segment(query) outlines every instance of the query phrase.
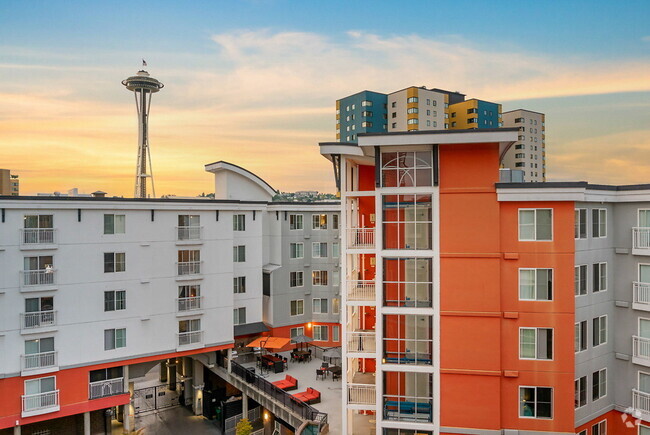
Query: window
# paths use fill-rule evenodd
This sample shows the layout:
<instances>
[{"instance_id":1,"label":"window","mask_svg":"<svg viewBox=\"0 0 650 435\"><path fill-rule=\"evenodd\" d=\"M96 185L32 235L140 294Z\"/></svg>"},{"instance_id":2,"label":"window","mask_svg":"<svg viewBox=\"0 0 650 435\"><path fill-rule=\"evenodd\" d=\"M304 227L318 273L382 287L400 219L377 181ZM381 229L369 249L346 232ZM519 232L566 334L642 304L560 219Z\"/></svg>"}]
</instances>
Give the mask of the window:
<instances>
[{"instance_id":1,"label":"window","mask_svg":"<svg viewBox=\"0 0 650 435\"><path fill-rule=\"evenodd\" d=\"M525 167L525 163L523 162L516 162L515 165L515 167Z\"/></svg>"},{"instance_id":2,"label":"window","mask_svg":"<svg viewBox=\"0 0 650 435\"><path fill-rule=\"evenodd\" d=\"M245 262L246 260L246 246L244 245L240 245L238 246L234 246L233 249L233 262Z\"/></svg>"},{"instance_id":3,"label":"window","mask_svg":"<svg viewBox=\"0 0 650 435\"><path fill-rule=\"evenodd\" d=\"M25 395L33 397L31 399L24 402L25 407L25 411L47 408L57 405L59 403L57 398L44 394L47 393L56 391L56 376L50 376L41 378L26 380L24 384L25 388Z\"/></svg>"},{"instance_id":4,"label":"window","mask_svg":"<svg viewBox=\"0 0 650 435\"><path fill-rule=\"evenodd\" d=\"M520 417L543 418L552 418L552 398L553 392L552 388L546 387L519 387L520 395Z\"/></svg>"},{"instance_id":5,"label":"window","mask_svg":"<svg viewBox=\"0 0 650 435\"><path fill-rule=\"evenodd\" d=\"M607 433L607 420L604 420L592 426L592 435L606 435ZM643 434L643 430L638 433Z\"/></svg>"},{"instance_id":6,"label":"window","mask_svg":"<svg viewBox=\"0 0 650 435\"><path fill-rule=\"evenodd\" d=\"M431 125L431 121L429 120L427 120L427 127L430 127Z\"/></svg>"},{"instance_id":7,"label":"window","mask_svg":"<svg viewBox=\"0 0 650 435\"><path fill-rule=\"evenodd\" d=\"M451 114L451 118L456 118L456 112L452 112Z\"/></svg>"},{"instance_id":8,"label":"window","mask_svg":"<svg viewBox=\"0 0 650 435\"><path fill-rule=\"evenodd\" d=\"M94 399L123 393L123 382L112 382L108 383L104 382L113 380L117 381L123 379L123 366L114 367L89 371L90 393L90 399Z\"/></svg>"},{"instance_id":9,"label":"window","mask_svg":"<svg viewBox=\"0 0 650 435\"><path fill-rule=\"evenodd\" d=\"M363 111L362 114L363 117L371 117L373 116L373 112L371 111Z\"/></svg>"},{"instance_id":10,"label":"window","mask_svg":"<svg viewBox=\"0 0 650 435\"><path fill-rule=\"evenodd\" d=\"M179 276L185 275L189 275L200 274L201 272L200 250L179 250L177 256L178 261L177 266L177 272Z\"/></svg>"},{"instance_id":11,"label":"window","mask_svg":"<svg viewBox=\"0 0 650 435\"><path fill-rule=\"evenodd\" d=\"M391 126L391 128L395 129L396 127L396 123L392 123Z\"/></svg>"},{"instance_id":12,"label":"window","mask_svg":"<svg viewBox=\"0 0 650 435\"><path fill-rule=\"evenodd\" d=\"M317 325L313 326L313 339L317 341L329 341L328 332L328 326L326 325Z\"/></svg>"},{"instance_id":13,"label":"window","mask_svg":"<svg viewBox=\"0 0 650 435\"><path fill-rule=\"evenodd\" d=\"M607 290L607 263L597 263L593 265L593 291L594 293Z\"/></svg>"},{"instance_id":14,"label":"window","mask_svg":"<svg viewBox=\"0 0 650 435\"><path fill-rule=\"evenodd\" d=\"M54 243L53 215L24 215L24 228L21 242L27 244L40 244L38 243L49 244Z\"/></svg>"},{"instance_id":15,"label":"window","mask_svg":"<svg viewBox=\"0 0 650 435\"><path fill-rule=\"evenodd\" d=\"M24 369L35 369L56 366L56 358L54 348L54 337L49 337L40 339L26 340L24 343L25 350L24 363Z\"/></svg>"},{"instance_id":16,"label":"window","mask_svg":"<svg viewBox=\"0 0 650 435\"><path fill-rule=\"evenodd\" d=\"M452 129L454 126L455 128L457 124L456 121L454 121L451 123Z\"/></svg>"},{"instance_id":17,"label":"window","mask_svg":"<svg viewBox=\"0 0 650 435\"><path fill-rule=\"evenodd\" d=\"M125 253L104 253L104 273L123 272L125 271Z\"/></svg>"},{"instance_id":18,"label":"window","mask_svg":"<svg viewBox=\"0 0 650 435\"><path fill-rule=\"evenodd\" d=\"M587 237L586 233L587 221L587 209L576 209L574 213L575 213L574 236L575 239L583 239Z\"/></svg>"},{"instance_id":19,"label":"window","mask_svg":"<svg viewBox=\"0 0 650 435\"><path fill-rule=\"evenodd\" d=\"M431 100L430 99L426 99L426 105L429 106L431 102Z\"/></svg>"},{"instance_id":20,"label":"window","mask_svg":"<svg viewBox=\"0 0 650 435\"><path fill-rule=\"evenodd\" d=\"M592 236L595 238L602 238L606 237L607 217L607 213L606 209L592 209Z\"/></svg>"},{"instance_id":21,"label":"window","mask_svg":"<svg viewBox=\"0 0 650 435\"><path fill-rule=\"evenodd\" d=\"M245 276L242 276L238 277L234 277L233 280L233 291L235 294L239 294L247 292L246 291L246 278Z\"/></svg>"},{"instance_id":22,"label":"window","mask_svg":"<svg viewBox=\"0 0 650 435\"><path fill-rule=\"evenodd\" d=\"M606 396L607 392L607 372L606 368L597 371L592 374L592 400L595 401Z\"/></svg>"},{"instance_id":23,"label":"window","mask_svg":"<svg viewBox=\"0 0 650 435\"><path fill-rule=\"evenodd\" d=\"M384 420L417 422L422 423L429 423L433 421L433 374L428 373L385 371L383 378L384 391L383 398ZM425 435L420 430L409 432L401 430L400 435Z\"/></svg>"},{"instance_id":24,"label":"window","mask_svg":"<svg viewBox=\"0 0 650 435\"><path fill-rule=\"evenodd\" d=\"M392 114L392 118L396 118L397 114L398 113L394 112Z\"/></svg>"},{"instance_id":25,"label":"window","mask_svg":"<svg viewBox=\"0 0 650 435\"><path fill-rule=\"evenodd\" d=\"M327 215L325 214L314 214L316 215L312 215L312 228L315 230L322 230L327 229Z\"/></svg>"},{"instance_id":26,"label":"window","mask_svg":"<svg viewBox=\"0 0 650 435\"><path fill-rule=\"evenodd\" d=\"M303 285L303 273L302 271L298 271L296 272L290 272L290 287L302 287Z\"/></svg>"},{"instance_id":27,"label":"window","mask_svg":"<svg viewBox=\"0 0 650 435\"><path fill-rule=\"evenodd\" d=\"M368 121L363 121L365 122L362 122L361 126L363 127L367 127L368 128L373 126L373 123ZM369 112L367 113L371 113L373 112Z\"/></svg>"},{"instance_id":28,"label":"window","mask_svg":"<svg viewBox=\"0 0 650 435\"><path fill-rule=\"evenodd\" d=\"M382 199L384 236L383 241L384 249L424 250L431 249L432 242L431 238L432 232L432 200L431 195L384 195Z\"/></svg>"},{"instance_id":29,"label":"window","mask_svg":"<svg viewBox=\"0 0 650 435\"><path fill-rule=\"evenodd\" d=\"M515 153L515 158L525 158L525 153L517 153L516 155Z\"/></svg>"},{"instance_id":30,"label":"window","mask_svg":"<svg viewBox=\"0 0 650 435\"><path fill-rule=\"evenodd\" d=\"M304 313L304 302L301 298L301 300L294 300L290 301L290 315L293 316L303 315Z\"/></svg>"},{"instance_id":31,"label":"window","mask_svg":"<svg viewBox=\"0 0 650 435\"><path fill-rule=\"evenodd\" d=\"M178 240L195 240L200 238L200 215L178 215Z\"/></svg>"},{"instance_id":32,"label":"window","mask_svg":"<svg viewBox=\"0 0 650 435\"><path fill-rule=\"evenodd\" d=\"M289 217L290 230L302 230L303 228L303 215L301 214L290 214Z\"/></svg>"},{"instance_id":33,"label":"window","mask_svg":"<svg viewBox=\"0 0 650 435\"><path fill-rule=\"evenodd\" d=\"M478 118L470 118L467 120L468 124L477 123L478 123Z\"/></svg>"},{"instance_id":34,"label":"window","mask_svg":"<svg viewBox=\"0 0 650 435\"><path fill-rule=\"evenodd\" d=\"M394 108L396 107L396 103L394 100L391 104L391 107Z\"/></svg>"},{"instance_id":35,"label":"window","mask_svg":"<svg viewBox=\"0 0 650 435\"><path fill-rule=\"evenodd\" d=\"M301 335L304 335L304 327L298 327L294 328L291 328L290 331L290 338L294 338Z\"/></svg>"},{"instance_id":36,"label":"window","mask_svg":"<svg viewBox=\"0 0 650 435\"><path fill-rule=\"evenodd\" d=\"M332 229L339 229L339 215L337 214L333 214L332 217Z\"/></svg>"},{"instance_id":37,"label":"window","mask_svg":"<svg viewBox=\"0 0 650 435\"><path fill-rule=\"evenodd\" d=\"M410 114L418 113L419 111L417 107L407 108L407 113Z\"/></svg>"},{"instance_id":38,"label":"window","mask_svg":"<svg viewBox=\"0 0 650 435\"><path fill-rule=\"evenodd\" d=\"M126 306L126 291L122 290L116 290L112 291L104 291L104 312L112 311L125 310Z\"/></svg>"},{"instance_id":39,"label":"window","mask_svg":"<svg viewBox=\"0 0 650 435\"><path fill-rule=\"evenodd\" d=\"M433 268L431 258L383 258L383 284L384 306L393 307L431 307L433 286L432 272Z\"/></svg>"},{"instance_id":40,"label":"window","mask_svg":"<svg viewBox=\"0 0 650 435\"><path fill-rule=\"evenodd\" d=\"M432 100L432 104L433 106L437 106L437 102L434 98L434 100ZM445 107L447 107L446 105Z\"/></svg>"},{"instance_id":41,"label":"window","mask_svg":"<svg viewBox=\"0 0 650 435\"><path fill-rule=\"evenodd\" d=\"M332 328L332 341L335 342L339 342L340 340L340 326L336 325L333 325Z\"/></svg>"},{"instance_id":42,"label":"window","mask_svg":"<svg viewBox=\"0 0 650 435\"><path fill-rule=\"evenodd\" d=\"M410 97L407 99L407 103L417 103L418 101L418 97Z\"/></svg>"},{"instance_id":43,"label":"window","mask_svg":"<svg viewBox=\"0 0 650 435\"><path fill-rule=\"evenodd\" d=\"M104 350L112 350L118 348L122 348L126 346L126 328L120 328L118 329L108 329L104 330Z\"/></svg>"},{"instance_id":44,"label":"window","mask_svg":"<svg viewBox=\"0 0 650 435\"><path fill-rule=\"evenodd\" d=\"M325 242L312 242L312 258L327 258L327 243Z\"/></svg>"},{"instance_id":45,"label":"window","mask_svg":"<svg viewBox=\"0 0 650 435\"><path fill-rule=\"evenodd\" d=\"M418 124L419 122L417 118L407 119L407 124L412 125Z\"/></svg>"},{"instance_id":46,"label":"window","mask_svg":"<svg viewBox=\"0 0 650 435\"><path fill-rule=\"evenodd\" d=\"M362 107L371 107L373 106L373 102L368 100L363 100L361 104Z\"/></svg>"},{"instance_id":47,"label":"window","mask_svg":"<svg viewBox=\"0 0 650 435\"><path fill-rule=\"evenodd\" d=\"M431 110L429 109L426 110L426 115L429 116L431 115Z\"/></svg>"},{"instance_id":48,"label":"window","mask_svg":"<svg viewBox=\"0 0 650 435\"><path fill-rule=\"evenodd\" d=\"M642 228L649 228L650 226L650 210L639 209L638 212L638 226Z\"/></svg>"},{"instance_id":49,"label":"window","mask_svg":"<svg viewBox=\"0 0 650 435\"><path fill-rule=\"evenodd\" d=\"M593 319L593 346L595 347L607 343L607 315L601 316Z\"/></svg>"},{"instance_id":50,"label":"window","mask_svg":"<svg viewBox=\"0 0 650 435\"><path fill-rule=\"evenodd\" d=\"M584 376L574 381L575 391L574 408L577 409L582 407L586 405L587 401L587 378L588 377Z\"/></svg>"},{"instance_id":51,"label":"window","mask_svg":"<svg viewBox=\"0 0 650 435\"><path fill-rule=\"evenodd\" d=\"M312 285L315 286L324 286L328 285L328 272L322 270L312 271Z\"/></svg>"},{"instance_id":52,"label":"window","mask_svg":"<svg viewBox=\"0 0 650 435\"><path fill-rule=\"evenodd\" d=\"M328 312L329 302L327 298L314 298L312 301L312 313L317 314L327 314Z\"/></svg>"},{"instance_id":53,"label":"window","mask_svg":"<svg viewBox=\"0 0 650 435\"><path fill-rule=\"evenodd\" d=\"M111 234L125 234L125 215L104 214L104 234L110 235Z\"/></svg>"},{"instance_id":54,"label":"window","mask_svg":"<svg viewBox=\"0 0 650 435\"><path fill-rule=\"evenodd\" d=\"M549 328L520 328L520 352L519 359L526 359L549 360L553 359L553 329Z\"/></svg>"},{"instance_id":55,"label":"window","mask_svg":"<svg viewBox=\"0 0 650 435\"><path fill-rule=\"evenodd\" d=\"M401 187L432 186L432 153L429 151L419 151L417 152L388 152L382 153L382 187Z\"/></svg>"},{"instance_id":56,"label":"window","mask_svg":"<svg viewBox=\"0 0 650 435\"><path fill-rule=\"evenodd\" d=\"M384 348L383 358L385 358L387 363L397 364L422 365L431 365L433 353L433 331L432 316L410 314L406 315L398 315L390 314L384 315L383 323L384 331L383 344ZM363 342L358 345L363 347ZM352 346L357 347L356 342Z\"/></svg>"},{"instance_id":57,"label":"window","mask_svg":"<svg viewBox=\"0 0 650 435\"><path fill-rule=\"evenodd\" d=\"M189 320L182 320L178 322L178 345L180 346L189 345L195 343L200 343L202 339L201 324L201 319L191 319Z\"/></svg>"},{"instance_id":58,"label":"window","mask_svg":"<svg viewBox=\"0 0 650 435\"><path fill-rule=\"evenodd\" d=\"M340 299L338 298L333 298L332 301L332 313L335 314L339 314L340 312Z\"/></svg>"},{"instance_id":59,"label":"window","mask_svg":"<svg viewBox=\"0 0 650 435\"><path fill-rule=\"evenodd\" d=\"M552 209L519 209L519 241L548 241L552 240Z\"/></svg>"},{"instance_id":60,"label":"window","mask_svg":"<svg viewBox=\"0 0 650 435\"><path fill-rule=\"evenodd\" d=\"M553 276L553 269L519 269L519 300L528 300L549 301L553 299L553 290L552 286Z\"/></svg>"},{"instance_id":61,"label":"window","mask_svg":"<svg viewBox=\"0 0 650 435\"><path fill-rule=\"evenodd\" d=\"M240 308L235 308L233 311L233 319L234 325L237 325L246 324L246 309L247 308L244 307Z\"/></svg>"},{"instance_id":62,"label":"window","mask_svg":"<svg viewBox=\"0 0 650 435\"><path fill-rule=\"evenodd\" d=\"M340 271L338 270L334 270L332 274L333 278L332 279L332 285L335 286L339 286L340 282Z\"/></svg>"},{"instance_id":63,"label":"window","mask_svg":"<svg viewBox=\"0 0 650 435\"><path fill-rule=\"evenodd\" d=\"M245 231L245 217L247 217L243 214L236 214L234 215L233 216L233 231Z\"/></svg>"},{"instance_id":64,"label":"window","mask_svg":"<svg viewBox=\"0 0 650 435\"><path fill-rule=\"evenodd\" d=\"M581 296L587 294L587 265L579 265L575 267L575 284L574 288L575 296Z\"/></svg>"},{"instance_id":65,"label":"window","mask_svg":"<svg viewBox=\"0 0 650 435\"><path fill-rule=\"evenodd\" d=\"M338 242L333 242L332 245L332 257L334 258L338 258L340 255L340 243Z\"/></svg>"},{"instance_id":66,"label":"window","mask_svg":"<svg viewBox=\"0 0 650 435\"><path fill-rule=\"evenodd\" d=\"M574 324L574 333L575 337L574 342L574 349L575 353L583 351L587 349L587 321L582 321Z\"/></svg>"},{"instance_id":67,"label":"window","mask_svg":"<svg viewBox=\"0 0 650 435\"><path fill-rule=\"evenodd\" d=\"M179 311L186 311L191 309L200 308L200 300L195 299L200 297L200 285L184 285L178 287L178 292L179 304Z\"/></svg>"},{"instance_id":68,"label":"window","mask_svg":"<svg viewBox=\"0 0 650 435\"><path fill-rule=\"evenodd\" d=\"M290 258L292 259L303 258L304 256L304 245L301 241L300 243L290 243Z\"/></svg>"}]
</instances>

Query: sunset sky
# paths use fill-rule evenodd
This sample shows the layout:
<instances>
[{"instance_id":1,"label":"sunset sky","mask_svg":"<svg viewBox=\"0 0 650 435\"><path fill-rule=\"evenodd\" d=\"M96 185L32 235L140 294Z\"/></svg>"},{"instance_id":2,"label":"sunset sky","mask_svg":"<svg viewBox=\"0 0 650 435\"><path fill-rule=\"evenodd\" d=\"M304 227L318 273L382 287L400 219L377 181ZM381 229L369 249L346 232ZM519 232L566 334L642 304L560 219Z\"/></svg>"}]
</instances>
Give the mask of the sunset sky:
<instances>
[{"instance_id":1,"label":"sunset sky","mask_svg":"<svg viewBox=\"0 0 650 435\"><path fill-rule=\"evenodd\" d=\"M137 152L137 121L133 98L119 82L139 69L144 57L150 73L166 86L152 99L150 133L156 194L194 195L214 191L212 176L204 171L203 165L222 159L248 168L282 191L308 190L335 191L330 163L318 154L318 142L335 140L335 100L364 89L387 92L413 85L458 90L472 97L503 103L503 111L522 108L546 113L547 172L549 181L574 180L617 184L650 183L650 1L568 1L529 2L523 1L390 2L374 1L135 1L123 2L23 1L1 0L0 5L0 166L20 175L22 195L79 188L84 193L102 189L112 195L132 196Z\"/></svg>"}]
</instances>

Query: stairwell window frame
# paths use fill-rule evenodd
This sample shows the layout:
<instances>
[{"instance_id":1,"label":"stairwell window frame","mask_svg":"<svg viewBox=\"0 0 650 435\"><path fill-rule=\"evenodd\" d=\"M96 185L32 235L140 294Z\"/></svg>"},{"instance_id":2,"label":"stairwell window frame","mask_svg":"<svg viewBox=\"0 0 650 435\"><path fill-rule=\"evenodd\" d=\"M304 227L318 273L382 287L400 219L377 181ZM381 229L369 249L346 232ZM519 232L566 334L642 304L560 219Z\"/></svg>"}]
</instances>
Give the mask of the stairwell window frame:
<instances>
[{"instance_id":1,"label":"stairwell window frame","mask_svg":"<svg viewBox=\"0 0 650 435\"><path fill-rule=\"evenodd\" d=\"M553 223L553 208L520 208L518 211L518 241L553 241L554 226ZM543 223L539 223L540 218L539 214L546 211L550 212L550 223L548 224L550 228L549 234L550 232L549 238L540 238L540 225L547 225ZM527 215L529 217L522 223L522 216ZM531 211L532 213L532 222L530 221ZM541 237L547 237L543 233ZM525 233L521 230L527 230ZM530 229L532 229L532 236L531 233Z\"/></svg>"}]
</instances>

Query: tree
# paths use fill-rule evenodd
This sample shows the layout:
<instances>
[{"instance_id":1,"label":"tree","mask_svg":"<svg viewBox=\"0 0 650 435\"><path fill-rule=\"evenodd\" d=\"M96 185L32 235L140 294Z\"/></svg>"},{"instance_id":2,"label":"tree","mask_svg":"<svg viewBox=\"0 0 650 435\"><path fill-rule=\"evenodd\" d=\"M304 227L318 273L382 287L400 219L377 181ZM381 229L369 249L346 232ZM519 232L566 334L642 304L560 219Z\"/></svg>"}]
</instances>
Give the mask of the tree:
<instances>
[{"instance_id":1,"label":"tree","mask_svg":"<svg viewBox=\"0 0 650 435\"><path fill-rule=\"evenodd\" d=\"M236 435L249 435L253 432L253 428L251 424L247 418L243 418L245 419L240 420L238 424L236 426Z\"/></svg>"}]
</instances>

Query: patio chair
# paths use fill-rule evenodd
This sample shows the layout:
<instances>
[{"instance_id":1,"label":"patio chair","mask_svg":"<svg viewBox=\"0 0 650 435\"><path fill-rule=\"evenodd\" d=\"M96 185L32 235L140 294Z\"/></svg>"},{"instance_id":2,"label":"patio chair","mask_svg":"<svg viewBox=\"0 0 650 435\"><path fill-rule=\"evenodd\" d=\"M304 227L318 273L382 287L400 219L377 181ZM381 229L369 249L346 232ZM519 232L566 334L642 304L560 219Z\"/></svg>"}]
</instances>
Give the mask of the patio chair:
<instances>
[{"instance_id":1,"label":"patio chair","mask_svg":"<svg viewBox=\"0 0 650 435\"><path fill-rule=\"evenodd\" d=\"M325 375L325 370L323 369L316 369L316 379L318 380L319 375L324 381Z\"/></svg>"},{"instance_id":2,"label":"patio chair","mask_svg":"<svg viewBox=\"0 0 650 435\"><path fill-rule=\"evenodd\" d=\"M340 380L341 378L341 374L336 372L332 372L332 375L333 381Z\"/></svg>"},{"instance_id":3,"label":"patio chair","mask_svg":"<svg viewBox=\"0 0 650 435\"><path fill-rule=\"evenodd\" d=\"M285 356L283 359L285 369L289 370L288 369L288 360Z\"/></svg>"}]
</instances>

